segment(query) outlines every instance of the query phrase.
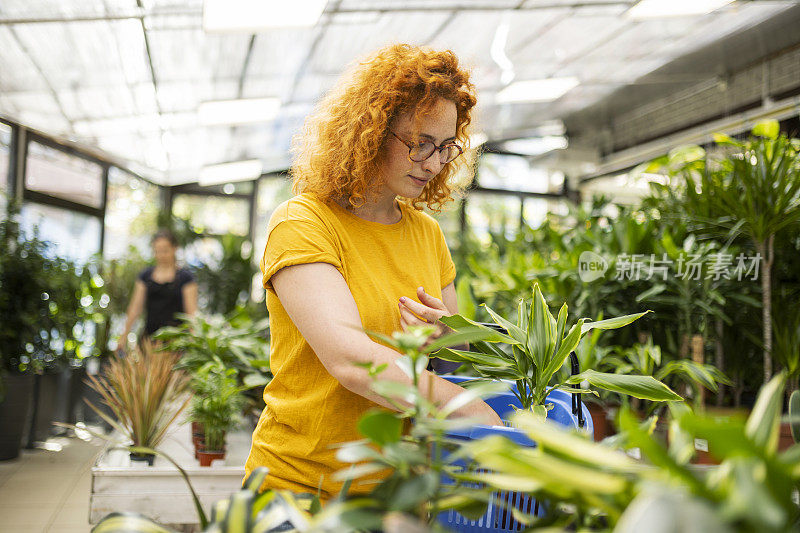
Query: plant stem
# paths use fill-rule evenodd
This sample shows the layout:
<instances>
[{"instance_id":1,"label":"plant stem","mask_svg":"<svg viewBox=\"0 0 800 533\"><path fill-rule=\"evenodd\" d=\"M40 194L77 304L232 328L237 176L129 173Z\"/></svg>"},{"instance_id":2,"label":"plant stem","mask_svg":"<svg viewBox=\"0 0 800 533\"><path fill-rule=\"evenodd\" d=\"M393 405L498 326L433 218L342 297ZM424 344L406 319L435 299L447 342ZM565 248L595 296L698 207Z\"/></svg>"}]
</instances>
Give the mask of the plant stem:
<instances>
[{"instance_id":1,"label":"plant stem","mask_svg":"<svg viewBox=\"0 0 800 533\"><path fill-rule=\"evenodd\" d=\"M721 318L717 317L715 321L716 339L715 343L716 351L716 367L722 372L724 372L724 365L725 361L723 341L722 341L724 333L724 323ZM723 383L719 383L719 387L717 395L716 404L718 407L722 405L725 393L725 386Z\"/></svg>"},{"instance_id":2,"label":"plant stem","mask_svg":"<svg viewBox=\"0 0 800 533\"><path fill-rule=\"evenodd\" d=\"M766 240L755 242L757 251L762 256L763 260L759 262L761 273L762 303L763 341L763 357L764 385L768 382L772 374L772 324L771 301L771 270L773 262L774 246L774 234L771 234Z\"/></svg>"}]
</instances>

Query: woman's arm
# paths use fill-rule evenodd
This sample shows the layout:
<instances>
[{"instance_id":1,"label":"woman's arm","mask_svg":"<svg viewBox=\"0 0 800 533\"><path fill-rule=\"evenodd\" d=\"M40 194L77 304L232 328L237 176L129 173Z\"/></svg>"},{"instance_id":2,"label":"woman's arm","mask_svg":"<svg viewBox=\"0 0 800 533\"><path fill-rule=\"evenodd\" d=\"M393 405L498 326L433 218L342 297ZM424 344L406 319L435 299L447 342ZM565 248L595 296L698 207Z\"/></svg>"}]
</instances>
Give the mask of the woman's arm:
<instances>
[{"instance_id":1,"label":"woman's arm","mask_svg":"<svg viewBox=\"0 0 800 533\"><path fill-rule=\"evenodd\" d=\"M386 370L381 373L381 379L410 384L411 380L394 362L400 355L394 350L373 341L363 332L357 307L352 295L343 277L335 267L326 263L312 263L285 267L272 276L271 282L281 303L301 334L310 345L327 371L347 389L390 409L395 408L382 397L370 389L371 379L363 368L357 367L356 363L388 364ZM421 393L441 406L465 390L425 370L419 381ZM475 416L492 425L502 425L501 419L484 401L476 400L455 412L455 416Z\"/></svg>"},{"instance_id":2,"label":"woman's arm","mask_svg":"<svg viewBox=\"0 0 800 533\"><path fill-rule=\"evenodd\" d=\"M197 311L198 291L198 284L195 282L186 283L182 288L182 293L184 308L184 312L189 315L195 315Z\"/></svg>"},{"instance_id":3,"label":"woman's arm","mask_svg":"<svg viewBox=\"0 0 800 533\"><path fill-rule=\"evenodd\" d=\"M143 281L137 279L135 283L132 297L126 312L127 316L124 329L118 341L118 345L117 350L120 350L127 342L127 337L130 332L133 325L143 311L146 295L146 287Z\"/></svg>"}]
</instances>

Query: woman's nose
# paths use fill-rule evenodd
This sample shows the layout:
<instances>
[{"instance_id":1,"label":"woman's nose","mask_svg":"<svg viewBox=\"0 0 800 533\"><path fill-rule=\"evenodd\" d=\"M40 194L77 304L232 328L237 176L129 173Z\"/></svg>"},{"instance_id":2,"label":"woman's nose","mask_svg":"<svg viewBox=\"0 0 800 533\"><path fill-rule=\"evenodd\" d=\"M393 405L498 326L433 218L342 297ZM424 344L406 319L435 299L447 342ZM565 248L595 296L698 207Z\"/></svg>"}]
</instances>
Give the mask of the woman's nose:
<instances>
[{"instance_id":1,"label":"woman's nose","mask_svg":"<svg viewBox=\"0 0 800 533\"><path fill-rule=\"evenodd\" d=\"M423 170L430 173L434 176L438 174L441 170L443 166L439 158L439 154L437 150L430 157L423 161L421 163Z\"/></svg>"}]
</instances>

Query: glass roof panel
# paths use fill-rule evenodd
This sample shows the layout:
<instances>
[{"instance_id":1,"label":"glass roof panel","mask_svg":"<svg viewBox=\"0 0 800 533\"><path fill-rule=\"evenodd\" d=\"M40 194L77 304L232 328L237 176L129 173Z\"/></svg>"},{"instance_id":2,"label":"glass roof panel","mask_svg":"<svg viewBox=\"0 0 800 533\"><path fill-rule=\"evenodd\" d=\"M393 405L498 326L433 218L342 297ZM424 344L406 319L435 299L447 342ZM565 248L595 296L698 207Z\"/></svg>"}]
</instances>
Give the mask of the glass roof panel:
<instances>
[{"instance_id":1,"label":"glass roof panel","mask_svg":"<svg viewBox=\"0 0 800 533\"><path fill-rule=\"evenodd\" d=\"M0 78L0 94L5 94L9 92L45 90L47 86L45 79L31 62L29 57L21 46L15 34L10 31L10 26L0 26L0 64L0 70L3 74Z\"/></svg>"},{"instance_id":2,"label":"glass roof panel","mask_svg":"<svg viewBox=\"0 0 800 533\"><path fill-rule=\"evenodd\" d=\"M136 0L38 0L34 2L27 0L4 0L0 6L0 14L17 18L31 18L38 17L52 19L52 18L85 15L101 15L111 12L117 12L136 8Z\"/></svg>"},{"instance_id":3,"label":"glass roof panel","mask_svg":"<svg viewBox=\"0 0 800 533\"><path fill-rule=\"evenodd\" d=\"M436 30L449 18L448 12L423 13L419 12L401 13L389 15L383 14L375 23L362 27L357 31L347 25L329 27L324 33L316 48L309 66L313 72L325 74L340 73L349 62L386 44L397 42L405 42L415 44L424 44L435 35Z\"/></svg>"}]
</instances>

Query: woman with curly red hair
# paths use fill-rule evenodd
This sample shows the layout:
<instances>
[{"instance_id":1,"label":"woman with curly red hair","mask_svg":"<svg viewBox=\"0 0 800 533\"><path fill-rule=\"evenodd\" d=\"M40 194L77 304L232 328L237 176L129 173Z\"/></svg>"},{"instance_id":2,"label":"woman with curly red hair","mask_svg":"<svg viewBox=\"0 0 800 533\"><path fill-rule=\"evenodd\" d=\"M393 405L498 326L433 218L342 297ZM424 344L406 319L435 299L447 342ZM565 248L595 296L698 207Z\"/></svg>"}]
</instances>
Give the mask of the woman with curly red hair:
<instances>
[{"instance_id":1,"label":"woman with curly red hair","mask_svg":"<svg viewBox=\"0 0 800 533\"><path fill-rule=\"evenodd\" d=\"M455 268L438 223L420 209L440 210L458 188L451 179L465 160L460 156L468 142L467 129L476 100L468 72L460 68L454 53L406 45L393 45L382 48L354 66L322 100L295 141L292 172L296 196L277 207L269 222L267 243L261 263L271 326L271 367L274 377L264 390L265 408L255 429L246 473L261 465L270 468L266 486L298 492L320 492L324 500L336 494L342 485L331 476L346 465L336 460L334 444L361 439L355 426L363 413L376 405L396 409L370 389L371 378L359 363L388 364L380 379L409 383L409 379L394 362L399 352L370 339L363 330L387 334L413 325L436 324L440 317L456 313ZM441 405L464 390L427 371L420 381L423 394ZM455 415L479 417L489 424L502 424L495 411L478 399L458 411ZM366 490L356 485L353 492Z\"/></svg>"}]
</instances>

